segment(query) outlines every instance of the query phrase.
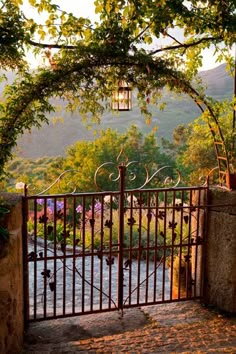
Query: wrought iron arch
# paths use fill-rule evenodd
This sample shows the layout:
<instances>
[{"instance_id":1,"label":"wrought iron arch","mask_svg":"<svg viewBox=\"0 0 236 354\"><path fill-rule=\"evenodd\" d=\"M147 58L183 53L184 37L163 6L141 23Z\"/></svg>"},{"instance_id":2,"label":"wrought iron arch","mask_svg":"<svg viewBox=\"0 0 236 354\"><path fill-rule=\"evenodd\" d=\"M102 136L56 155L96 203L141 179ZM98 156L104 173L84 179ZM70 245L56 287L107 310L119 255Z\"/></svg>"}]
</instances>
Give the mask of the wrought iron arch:
<instances>
[{"instance_id":1,"label":"wrought iron arch","mask_svg":"<svg viewBox=\"0 0 236 354\"><path fill-rule=\"evenodd\" d=\"M5 127L8 123L11 129L9 136L9 129L2 129L0 135L0 139L3 143L0 155L0 172L2 172L4 164L11 156L11 149L16 145L16 135L23 132L22 126L27 124L27 129L29 129L34 125L40 127L42 122L46 120L43 117L44 113L52 111L53 109L52 105L48 103L51 96L56 93L62 94L73 87L73 82L70 82L67 87L64 81L64 77L67 76L76 81L77 74L80 75L80 80L84 80L88 79L86 69L90 63L93 68L103 66L118 67L120 74L124 72L125 67L126 76L131 78L140 90L139 83L139 75L146 77L146 82L152 82L155 89L162 88L166 85L179 90L184 93L188 94L195 102L202 112L209 111L208 125L212 135L218 164L219 180L222 186L226 186L226 178L230 171L228 154L223 134L216 116L205 96L198 93L180 71L174 69L170 64L159 58L152 61L145 66L142 58L129 57L125 58L120 58L121 63L117 64L117 58L111 57L104 58L104 63L99 59L85 60L79 63L75 63L70 67L59 66L57 70L48 70L47 75L43 73L35 75L35 80L32 80L31 90L25 93L24 79L22 82L22 88L19 83L19 96L8 103L10 109L6 108ZM29 121L28 111L32 110L31 105L36 100L41 97L42 104L34 117Z\"/></svg>"},{"instance_id":2,"label":"wrought iron arch","mask_svg":"<svg viewBox=\"0 0 236 354\"><path fill-rule=\"evenodd\" d=\"M214 146L215 151L217 160L218 168L219 182L220 186L225 187L229 189L231 188L230 183L228 179L230 172L230 168L228 152L225 144L225 140L217 118L212 108L205 98L200 95L191 85L185 83L188 88L188 94L203 113L207 110L209 111L207 123L213 138Z\"/></svg>"}]
</instances>

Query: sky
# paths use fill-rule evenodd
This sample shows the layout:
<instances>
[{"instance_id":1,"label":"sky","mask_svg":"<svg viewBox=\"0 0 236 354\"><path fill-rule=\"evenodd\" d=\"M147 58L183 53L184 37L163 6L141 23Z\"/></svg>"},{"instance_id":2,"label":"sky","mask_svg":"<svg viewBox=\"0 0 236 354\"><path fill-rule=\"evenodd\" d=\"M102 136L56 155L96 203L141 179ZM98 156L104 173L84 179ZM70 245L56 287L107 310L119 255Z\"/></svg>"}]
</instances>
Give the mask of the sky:
<instances>
[{"instance_id":1,"label":"sky","mask_svg":"<svg viewBox=\"0 0 236 354\"><path fill-rule=\"evenodd\" d=\"M54 0L53 3L55 3L61 7L61 9L65 9L66 11L71 12L75 15L81 17L89 18L93 21L100 19L95 13L94 8L94 0L66 0L68 1L62 0ZM208 49L204 50L203 55L203 65L200 70L208 70L216 67L222 63L216 62L214 55L214 48L213 46ZM37 23L42 23L43 17L42 13L40 17L29 4L27 0L24 0L23 5L23 9L27 17L37 19ZM40 59L35 60L34 55L29 52L28 57L32 67L36 67L40 63ZM165 43L163 41L163 46Z\"/></svg>"},{"instance_id":2,"label":"sky","mask_svg":"<svg viewBox=\"0 0 236 354\"><path fill-rule=\"evenodd\" d=\"M59 5L61 9L65 10L69 12L73 12L75 15L85 17L95 18L94 5L94 0L54 0L53 3ZM23 0L23 4L22 8L26 11L27 16L31 17L33 13L32 11L34 10L29 4L27 0Z\"/></svg>"},{"instance_id":3,"label":"sky","mask_svg":"<svg viewBox=\"0 0 236 354\"><path fill-rule=\"evenodd\" d=\"M75 15L79 17L89 18L90 19L94 21L97 19L98 21L98 17L95 13L94 4L94 0L54 0L53 3L59 5L61 9L68 11L66 12L71 12ZM42 14L39 15L35 9L31 6L29 5L28 0L23 0L22 10L23 10L27 18L32 18L38 22L36 23L42 23L45 16ZM42 64L42 63L39 58L35 59L34 55L32 53L28 53L28 58L31 68L35 68L39 65L37 64Z\"/></svg>"}]
</instances>

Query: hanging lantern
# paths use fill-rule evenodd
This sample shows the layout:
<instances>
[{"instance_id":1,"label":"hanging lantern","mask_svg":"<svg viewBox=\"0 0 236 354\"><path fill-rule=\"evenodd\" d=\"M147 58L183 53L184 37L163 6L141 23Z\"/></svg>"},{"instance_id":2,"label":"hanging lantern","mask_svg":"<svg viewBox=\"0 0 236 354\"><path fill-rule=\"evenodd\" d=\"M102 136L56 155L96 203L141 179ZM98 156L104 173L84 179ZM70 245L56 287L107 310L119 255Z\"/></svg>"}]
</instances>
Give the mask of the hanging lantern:
<instances>
[{"instance_id":1,"label":"hanging lantern","mask_svg":"<svg viewBox=\"0 0 236 354\"><path fill-rule=\"evenodd\" d=\"M128 111L132 110L132 91L128 84L123 81L122 80L119 84L118 91L117 91L113 93L112 102L112 109L116 111Z\"/></svg>"}]
</instances>

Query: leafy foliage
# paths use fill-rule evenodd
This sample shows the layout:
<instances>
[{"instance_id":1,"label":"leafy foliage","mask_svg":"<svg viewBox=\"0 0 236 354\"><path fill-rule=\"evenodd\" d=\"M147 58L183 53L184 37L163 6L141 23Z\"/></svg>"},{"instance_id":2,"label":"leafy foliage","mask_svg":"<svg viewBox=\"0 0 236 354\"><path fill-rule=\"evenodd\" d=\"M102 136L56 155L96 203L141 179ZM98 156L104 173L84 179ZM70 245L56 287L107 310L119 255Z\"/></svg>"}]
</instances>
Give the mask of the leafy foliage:
<instances>
[{"instance_id":1,"label":"leafy foliage","mask_svg":"<svg viewBox=\"0 0 236 354\"><path fill-rule=\"evenodd\" d=\"M39 24L25 16L20 7L21 0L4 1L1 11L3 18L1 30L4 34L1 45L4 50L0 60L2 68L22 66L26 48L34 48L37 55L46 57L50 65L32 73L26 69L19 72L17 81L6 90L5 102L0 108L0 140L1 144L0 161L0 176L3 172L5 163L12 157L12 150L17 141L17 137L34 126L39 127L47 121L47 114L55 109L50 100L51 97L59 96L67 100L68 110L78 110L85 120L90 118L94 122L98 122L105 109L110 109L110 97L121 79L130 83L133 88L137 88L140 111L145 117L146 121L150 122L151 116L148 105L151 96L152 103L158 103L161 88L167 85L170 89L187 93L196 100L200 98L209 111L210 103L203 93L199 93L189 84L201 63L201 50L213 44L220 60L227 57L227 51L235 41L235 1L199 1L163 0L158 3L154 2L106 0L98 0L94 2L96 11L100 16L100 21L93 24L90 20L76 17L60 8L49 0L28 1L38 12L46 14L45 24ZM171 31L176 27L180 28L186 37L182 39L177 38ZM164 38L171 39L172 43L163 47L159 42ZM217 119L211 110L213 120ZM151 50L150 44L155 45ZM233 60L229 56L229 62Z\"/></svg>"},{"instance_id":2,"label":"leafy foliage","mask_svg":"<svg viewBox=\"0 0 236 354\"><path fill-rule=\"evenodd\" d=\"M199 183L199 176L207 176L209 172L217 166L216 156L214 146L206 115L203 115L187 126L182 125L177 127L174 132L174 143L170 146L168 146L168 142L164 142L164 147L171 149L172 153L174 152L176 159L177 166L181 171L185 171L186 182L193 184ZM232 130L232 111L233 109L232 104L229 100L215 104L215 109L219 111L219 122L225 138L225 144L229 154L229 159L231 170L234 173L235 159L235 150L233 147L235 136Z\"/></svg>"},{"instance_id":3,"label":"leafy foliage","mask_svg":"<svg viewBox=\"0 0 236 354\"><path fill-rule=\"evenodd\" d=\"M25 22L23 18L19 8L14 1L4 1L0 9L0 34L0 68L9 69L22 68L25 63L24 60L25 53L24 44L26 39Z\"/></svg>"},{"instance_id":4,"label":"leafy foliage","mask_svg":"<svg viewBox=\"0 0 236 354\"><path fill-rule=\"evenodd\" d=\"M33 188L33 193L40 192L51 185L58 177L61 174L66 171L72 171L67 180L65 177L60 181L60 185L55 185L53 190L55 193L68 192L68 183L76 185L76 189L80 191L94 191L95 187L94 180L95 173L98 167L107 162L120 163L117 159L122 147L126 155L121 157L130 161L135 161L138 169L136 175L136 182L131 182L133 189L135 185L140 186L144 183L145 173L144 166L147 166L149 173L151 174L164 165L175 166L174 159L168 157L161 151L154 133L151 133L145 136L136 126L132 126L124 133L120 134L116 131L109 129L101 132L101 136L93 141L79 141L67 149L66 157L46 158L42 158L35 161L17 158L8 164L8 181L6 181L8 191L14 191L15 185L17 181L23 182ZM114 188L113 182L107 178L110 176L104 171L98 176L98 184L108 190Z\"/></svg>"},{"instance_id":5,"label":"leafy foliage","mask_svg":"<svg viewBox=\"0 0 236 354\"><path fill-rule=\"evenodd\" d=\"M81 250L91 251L95 250L99 259L105 250L111 251L111 243L112 245L112 255L116 254L118 243L120 217L118 203L118 195L111 194L95 196L94 194L89 196L84 193L76 195L76 199L72 199L71 196L63 197L60 201L60 197L46 198L32 200L29 204L29 212L28 229L29 235L34 237L35 233L37 237L47 241L48 246L54 244L65 253L67 246L77 247ZM132 192L126 199L124 194L122 202L126 205L124 213L124 239L125 257L145 259L148 257L153 260L157 257L158 260L162 259L164 251L166 257L170 254L171 245L175 243L178 245L183 242L182 255L190 253L186 243L194 233L194 230L190 229L189 222L194 213L195 209L190 211L188 205L182 203L176 204L180 199L173 200L172 191L168 196L169 204L164 206L163 200L167 195L158 194L148 195L144 192L140 201ZM173 250L178 255L179 247ZM149 208L145 203L144 199L148 200ZM168 248L163 250L162 245ZM154 247L161 246L158 250ZM159 206L155 205L159 201ZM187 202L187 194L185 198Z\"/></svg>"}]
</instances>

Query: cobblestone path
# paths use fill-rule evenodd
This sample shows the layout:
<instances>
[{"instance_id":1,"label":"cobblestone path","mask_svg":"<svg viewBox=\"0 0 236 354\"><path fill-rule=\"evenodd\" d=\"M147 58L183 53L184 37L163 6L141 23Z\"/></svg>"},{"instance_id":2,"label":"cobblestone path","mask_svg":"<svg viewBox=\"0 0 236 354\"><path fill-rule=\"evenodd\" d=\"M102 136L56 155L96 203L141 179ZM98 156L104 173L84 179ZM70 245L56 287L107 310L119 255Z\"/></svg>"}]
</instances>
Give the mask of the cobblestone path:
<instances>
[{"instance_id":1,"label":"cobblestone path","mask_svg":"<svg viewBox=\"0 0 236 354\"><path fill-rule=\"evenodd\" d=\"M141 353L220 353L227 353L236 354L236 317L231 317L206 309L196 302L188 301L188 302L168 304L125 310L122 318L119 313L114 312L92 315L35 323L31 325L27 334L23 354L58 353Z\"/></svg>"}]
</instances>

